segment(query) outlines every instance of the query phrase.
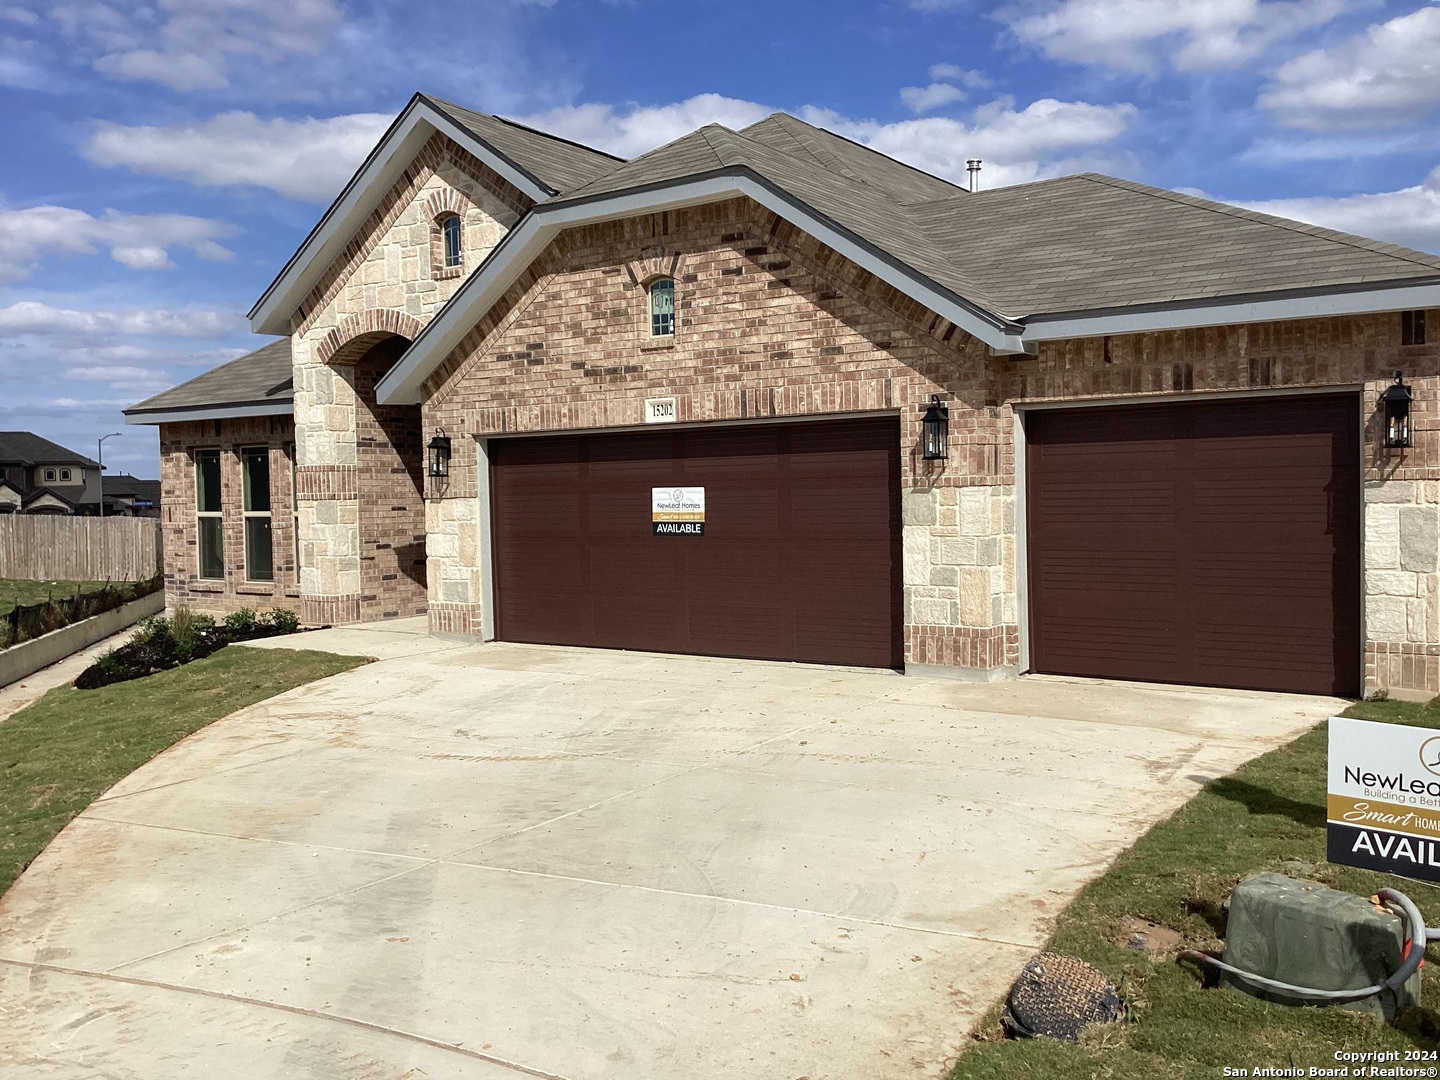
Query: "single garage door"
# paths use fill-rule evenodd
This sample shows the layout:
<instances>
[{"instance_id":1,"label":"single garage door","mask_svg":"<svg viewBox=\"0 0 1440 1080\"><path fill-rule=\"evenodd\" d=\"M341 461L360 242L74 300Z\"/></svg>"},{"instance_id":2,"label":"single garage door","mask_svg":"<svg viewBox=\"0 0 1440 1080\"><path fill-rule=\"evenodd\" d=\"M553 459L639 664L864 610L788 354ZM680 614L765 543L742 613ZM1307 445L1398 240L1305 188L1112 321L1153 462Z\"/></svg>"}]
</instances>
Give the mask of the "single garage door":
<instances>
[{"instance_id":1,"label":"single garage door","mask_svg":"<svg viewBox=\"0 0 1440 1080\"><path fill-rule=\"evenodd\" d=\"M898 418L889 418L504 440L490 443L497 635L504 640L898 668L902 662ZM653 489L703 490L703 535L657 535L652 522Z\"/></svg>"},{"instance_id":2,"label":"single garage door","mask_svg":"<svg viewBox=\"0 0 1440 1080\"><path fill-rule=\"evenodd\" d=\"M1026 419L1032 669L1047 673L1353 696L1360 688L1360 408L1354 394L1330 394L1218 402L1031 412Z\"/></svg>"}]
</instances>

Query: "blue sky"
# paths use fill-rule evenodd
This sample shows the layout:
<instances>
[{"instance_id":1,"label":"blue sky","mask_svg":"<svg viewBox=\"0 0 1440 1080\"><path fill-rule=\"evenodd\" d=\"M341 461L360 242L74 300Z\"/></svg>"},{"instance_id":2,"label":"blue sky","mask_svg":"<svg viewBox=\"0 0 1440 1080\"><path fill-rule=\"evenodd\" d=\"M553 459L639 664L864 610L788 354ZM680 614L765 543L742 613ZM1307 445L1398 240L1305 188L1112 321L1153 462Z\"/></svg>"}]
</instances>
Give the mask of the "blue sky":
<instances>
[{"instance_id":1,"label":"blue sky","mask_svg":"<svg viewBox=\"0 0 1440 1080\"><path fill-rule=\"evenodd\" d=\"M147 478L159 474L154 429L124 426L119 409L259 345L242 318L409 95L421 90L631 156L711 121L738 127L782 108L939 174L961 179L967 157L983 158L985 187L1093 170L1236 202L1440 253L1440 6L1408 0L896 0L886 3L718 0L427 0L343 3L339 0L152 0L148 3L0 0L0 406L0 429L30 429L92 455L99 434L125 432L106 444L107 463Z\"/></svg>"}]
</instances>

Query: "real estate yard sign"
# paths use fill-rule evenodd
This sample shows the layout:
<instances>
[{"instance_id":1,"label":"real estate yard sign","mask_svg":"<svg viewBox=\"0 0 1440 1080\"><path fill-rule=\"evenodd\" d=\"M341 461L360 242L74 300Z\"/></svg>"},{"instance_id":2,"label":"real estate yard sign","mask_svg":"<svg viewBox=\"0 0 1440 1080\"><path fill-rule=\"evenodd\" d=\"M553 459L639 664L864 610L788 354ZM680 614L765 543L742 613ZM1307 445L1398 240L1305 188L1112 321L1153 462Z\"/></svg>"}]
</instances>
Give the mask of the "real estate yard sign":
<instances>
[{"instance_id":1,"label":"real estate yard sign","mask_svg":"<svg viewBox=\"0 0 1440 1080\"><path fill-rule=\"evenodd\" d=\"M1440 881L1440 730L1333 717L1329 721L1327 860L1427 881Z\"/></svg>"}]
</instances>

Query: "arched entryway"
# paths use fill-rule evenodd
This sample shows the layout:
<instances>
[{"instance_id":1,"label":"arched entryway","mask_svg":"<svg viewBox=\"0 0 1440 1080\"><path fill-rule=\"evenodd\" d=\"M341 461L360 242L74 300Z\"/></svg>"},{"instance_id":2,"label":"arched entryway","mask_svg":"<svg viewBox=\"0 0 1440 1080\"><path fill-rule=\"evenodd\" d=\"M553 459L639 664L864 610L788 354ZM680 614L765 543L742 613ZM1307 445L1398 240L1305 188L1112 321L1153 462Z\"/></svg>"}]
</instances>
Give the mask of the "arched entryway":
<instances>
[{"instance_id":1,"label":"arched entryway","mask_svg":"<svg viewBox=\"0 0 1440 1080\"><path fill-rule=\"evenodd\" d=\"M424 443L420 405L378 405L375 387L411 343L406 337L384 332L371 332L351 340L328 360L341 371L354 390L356 402L356 470L360 572L360 621L370 621L424 614L427 610L425 505L424 500Z\"/></svg>"}]
</instances>

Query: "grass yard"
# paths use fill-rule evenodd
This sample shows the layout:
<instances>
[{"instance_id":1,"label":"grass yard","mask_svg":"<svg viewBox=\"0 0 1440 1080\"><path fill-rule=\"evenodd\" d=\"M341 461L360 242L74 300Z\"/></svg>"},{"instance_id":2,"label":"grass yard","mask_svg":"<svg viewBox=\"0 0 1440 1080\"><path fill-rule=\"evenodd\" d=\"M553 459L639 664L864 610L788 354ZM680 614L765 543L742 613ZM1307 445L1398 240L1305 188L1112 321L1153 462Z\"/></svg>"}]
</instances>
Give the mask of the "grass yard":
<instances>
[{"instance_id":1,"label":"grass yard","mask_svg":"<svg viewBox=\"0 0 1440 1080\"><path fill-rule=\"evenodd\" d=\"M1366 896L1388 884L1415 899L1429 926L1440 925L1440 888L1325 862L1327 728L1323 724L1288 745L1260 757L1231 776L1212 782L1170 819L1153 827L1100 878L1087 886L1060 917L1049 948L1085 959L1106 973L1137 1008L1138 1023L1090 1029L1079 1046L1047 1040L1003 1041L996 1008L976 1032L984 1042L963 1053L951 1080L1208 1080L1223 1075L1223 1068L1335 1067L1334 1050L1435 1049L1440 1029L1440 948L1434 948L1425 970L1422 1008L1411 1012L1397 1029L1336 1009L1291 1009L1257 1001L1225 989L1202 989L1194 966L1176 964L1173 952L1152 957L1121 947L1122 919L1132 915L1181 931L1181 948L1219 948L1224 904L1234 883L1252 871L1273 870ZM1396 723L1440 728L1440 706L1385 701L1356 704L1345 715Z\"/></svg>"},{"instance_id":2,"label":"grass yard","mask_svg":"<svg viewBox=\"0 0 1440 1080\"><path fill-rule=\"evenodd\" d=\"M150 676L89 691L62 686L0 723L0 895L75 815L111 786L180 739L237 710L293 688L367 663L366 659L312 651L226 647L208 658Z\"/></svg>"},{"instance_id":3,"label":"grass yard","mask_svg":"<svg viewBox=\"0 0 1440 1080\"><path fill-rule=\"evenodd\" d=\"M8 614L14 607L40 604L52 598L57 599L67 598L81 592L95 591L104 586L106 582L80 581L36 581L17 579L0 579L0 617Z\"/></svg>"}]
</instances>

